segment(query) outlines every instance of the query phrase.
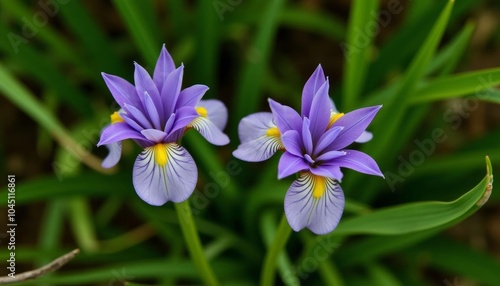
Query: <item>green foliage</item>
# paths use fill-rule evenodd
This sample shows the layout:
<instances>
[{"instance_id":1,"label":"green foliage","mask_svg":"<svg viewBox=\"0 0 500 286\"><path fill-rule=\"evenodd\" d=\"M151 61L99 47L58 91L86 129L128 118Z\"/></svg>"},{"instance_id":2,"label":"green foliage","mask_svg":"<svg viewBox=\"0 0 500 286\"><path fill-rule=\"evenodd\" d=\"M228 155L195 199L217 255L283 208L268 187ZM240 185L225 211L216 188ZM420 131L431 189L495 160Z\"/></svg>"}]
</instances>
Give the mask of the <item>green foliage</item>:
<instances>
[{"instance_id":1,"label":"green foliage","mask_svg":"<svg viewBox=\"0 0 500 286\"><path fill-rule=\"evenodd\" d=\"M50 160L31 158L50 165L44 170L18 178L16 196L18 213L27 209L40 214L32 224L31 240L19 238L15 254L19 263L39 267L75 247L83 251L65 268L24 285L101 285L126 282L158 285L199 284L202 280L189 256L180 231L194 231L179 222L171 203L161 207L148 206L137 197L131 183L131 164L139 151L126 143L119 171L101 169L99 159L106 151L95 148L100 130L116 107L100 76L101 71L132 79L132 59L152 70L163 42L179 64L186 65L185 84L203 83L211 87L206 97L222 99L230 109L227 131L232 141L229 147L213 148L197 134L187 133L184 142L197 163L200 174L198 188L189 203L204 249L217 279L224 285L256 285L262 265L279 227L284 195L293 179L276 180L276 158L257 166L231 158L231 152L238 143L237 124L247 114L267 109L267 97L275 97L293 105L299 103L302 86L313 70L304 70L304 63L313 68L322 60L333 88L331 95L343 112L369 105L384 105L370 129L374 140L356 147L375 157L388 180L347 172L341 185L347 195L344 216L337 229L327 236L314 236L309 232L291 233L285 253L276 253L279 285L425 285L431 283L429 270L452 283L456 277L490 285L496 284L500 265L491 255L461 242L442 232L474 215L489 200L498 205L500 196L492 192L493 166L500 165L499 133L488 129L471 140L462 127L481 105L500 103L500 67L471 70L468 60L474 53L470 48L476 26L474 9L488 1L417 1L391 8L386 1L353 0L349 10L332 10L316 1L292 3L283 0L259 1L123 1L119 0L98 4L81 1L62 2L44 10L37 1L0 1L0 34L8 36L0 43L0 94L7 103L36 123L42 132L34 130L40 150L49 154ZM11 147L23 139L10 133L0 145L0 160L5 163ZM299 47L289 46L291 37L310 41ZM45 13L48 22L42 25L33 18L36 13ZM447 138L440 143L432 138L437 129ZM6 204L8 189L0 189L2 207ZM487 175L479 182L486 155ZM218 187L216 196L207 193L207 186ZM6 247L0 250L1 260L9 255ZM341 78L333 78L332 70L343 74ZM416 162L415 152L422 154L423 160ZM459 103L460 111L449 106ZM16 121L13 128L24 129ZM326 56L316 51L330 51Z\"/></svg>"}]
</instances>

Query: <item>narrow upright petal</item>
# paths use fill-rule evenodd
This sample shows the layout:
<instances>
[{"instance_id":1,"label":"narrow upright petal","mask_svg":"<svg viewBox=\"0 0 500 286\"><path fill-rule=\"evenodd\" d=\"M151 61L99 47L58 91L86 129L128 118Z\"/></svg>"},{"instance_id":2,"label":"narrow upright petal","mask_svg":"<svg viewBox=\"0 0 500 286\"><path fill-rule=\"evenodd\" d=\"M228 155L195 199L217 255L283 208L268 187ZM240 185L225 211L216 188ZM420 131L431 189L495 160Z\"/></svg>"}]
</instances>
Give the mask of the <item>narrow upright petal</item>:
<instances>
[{"instance_id":1,"label":"narrow upright petal","mask_svg":"<svg viewBox=\"0 0 500 286\"><path fill-rule=\"evenodd\" d=\"M149 74L143 67L136 63L134 63L135 67L134 78L135 87L138 95L140 98L146 92L149 94L154 103L157 108L159 114L163 116L162 100L160 96L159 90ZM144 100L143 103L144 105Z\"/></svg>"},{"instance_id":2,"label":"narrow upright petal","mask_svg":"<svg viewBox=\"0 0 500 286\"><path fill-rule=\"evenodd\" d=\"M227 123L228 117L228 112L226 106L221 101L213 99L207 100L201 100L197 105L197 110L203 114L206 110L206 117L217 126L220 130L224 130Z\"/></svg>"},{"instance_id":3,"label":"narrow upright petal","mask_svg":"<svg viewBox=\"0 0 500 286\"><path fill-rule=\"evenodd\" d=\"M315 95L311 107L309 119L310 121L310 129L313 141L317 141L324 133L327 129L331 114L329 104L329 99L328 95L329 85L327 80L319 89Z\"/></svg>"},{"instance_id":4,"label":"narrow upright petal","mask_svg":"<svg viewBox=\"0 0 500 286\"><path fill-rule=\"evenodd\" d=\"M157 206L165 204L168 201L181 202L187 199L195 189L198 175L196 166L190 154L182 147L174 143L158 144L147 148L139 154L135 162L133 172L133 181L134 187L139 197L149 204Z\"/></svg>"},{"instance_id":5,"label":"narrow upright petal","mask_svg":"<svg viewBox=\"0 0 500 286\"><path fill-rule=\"evenodd\" d=\"M106 145L105 145L109 151L109 153L107 157L103 160L102 165L103 168L110 168L116 165L119 161L121 157L122 147L121 142L117 142Z\"/></svg>"},{"instance_id":6,"label":"narrow upright petal","mask_svg":"<svg viewBox=\"0 0 500 286\"><path fill-rule=\"evenodd\" d=\"M161 90L161 97L164 111L167 116L173 113L177 104L177 100L178 100L182 84L183 76L183 72L184 66L182 65L176 69L172 72L168 74L167 78Z\"/></svg>"},{"instance_id":7,"label":"narrow upright petal","mask_svg":"<svg viewBox=\"0 0 500 286\"><path fill-rule=\"evenodd\" d=\"M186 88L181 91L178 98L175 109L177 109L185 106L189 106L194 107L199 103L201 99L209 88L204 85L198 84Z\"/></svg>"},{"instance_id":8,"label":"narrow upright petal","mask_svg":"<svg viewBox=\"0 0 500 286\"><path fill-rule=\"evenodd\" d=\"M173 60L172 58L165 47L165 45L163 45L158 59L154 70L153 79L159 91L161 91L163 85L166 80L167 76L175 69L175 65Z\"/></svg>"},{"instance_id":9,"label":"narrow upright petal","mask_svg":"<svg viewBox=\"0 0 500 286\"><path fill-rule=\"evenodd\" d=\"M270 107L274 117L274 121L278 127L281 133L283 133L289 130L295 130L300 131L302 127L302 120L299 114L293 109L285 105L282 105L275 101L269 98Z\"/></svg>"},{"instance_id":10,"label":"narrow upright petal","mask_svg":"<svg viewBox=\"0 0 500 286\"><path fill-rule=\"evenodd\" d=\"M301 112L302 116L309 117L313 99L315 95L321 86L325 83L326 79L321 65L319 65L314 72L305 84L302 93L302 110Z\"/></svg>"},{"instance_id":11,"label":"narrow upright petal","mask_svg":"<svg viewBox=\"0 0 500 286\"><path fill-rule=\"evenodd\" d=\"M373 119L382 106L373 106L371 107L363 108L352 111L339 118L332 126L343 126L344 128L339 135L337 140L334 141L328 148L328 150L339 150L344 148L352 143L361 136Z\"/></svg>"},{"instance_id":12,"label":"narrow upright petal","mask_svg":"<svg viewBox=\"0 0 500 286\"><path fill-rule=\"evenodd\" d=\"M110 92L117 103L123 108L125 103L126 104L138 106L142 106L142 103L137 95L135 87L130 83L124 79L117 76L104 73L101 73L104 80Z\"/></svg>"},{"instance_id":13,"label":"narrow upright petal","mask_svg":"<svg viewBox=\"0 0 500 286\"><path fill-rule=\"evenodd\" d=\"M278 179L281 179L296 173L300 171L307 170L309 167L309 165L302 156L297 156L292 154L287 151L288 152L284 152L280 159L278 167Z\"/></svg>"},{"instance_id":14,"label":"narrow upright petal","mask_svg":"<svg viewBox=\"0 0 500 286\"><path fill-rule=\"evenodd\" d=\"M332 231L338 224L343 212L345 201L343 191L335 180L319 176L306 172L301 175L292 185L286 193L284 206L287 219L291 227L295 231L299 231L304 228L309 228L314 234L326 234Z\"/></svg>"}]
</instances>

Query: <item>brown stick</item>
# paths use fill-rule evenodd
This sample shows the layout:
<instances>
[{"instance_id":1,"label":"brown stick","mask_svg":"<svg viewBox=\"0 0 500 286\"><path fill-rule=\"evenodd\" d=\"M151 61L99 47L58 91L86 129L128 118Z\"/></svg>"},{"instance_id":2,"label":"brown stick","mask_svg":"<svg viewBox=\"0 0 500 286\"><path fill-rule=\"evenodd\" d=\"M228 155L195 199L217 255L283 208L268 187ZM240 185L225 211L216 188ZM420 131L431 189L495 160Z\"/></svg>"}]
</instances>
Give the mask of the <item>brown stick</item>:
<instances>
[{"instance_id":1,"label":"brown stick","mask_svg":"<svg viewBox=\"0 0 500 286\"><path fill-rule=\"evenodd\" d=\"M36 269L16 275L13 277L8 276L0 277L0 284L6 284L18 282L36 278L41 276L47 273L55 271L67 263L75 257L79 253L79 249L76 249L56 259L48 264Z\"/></svg>"}]
</instances>

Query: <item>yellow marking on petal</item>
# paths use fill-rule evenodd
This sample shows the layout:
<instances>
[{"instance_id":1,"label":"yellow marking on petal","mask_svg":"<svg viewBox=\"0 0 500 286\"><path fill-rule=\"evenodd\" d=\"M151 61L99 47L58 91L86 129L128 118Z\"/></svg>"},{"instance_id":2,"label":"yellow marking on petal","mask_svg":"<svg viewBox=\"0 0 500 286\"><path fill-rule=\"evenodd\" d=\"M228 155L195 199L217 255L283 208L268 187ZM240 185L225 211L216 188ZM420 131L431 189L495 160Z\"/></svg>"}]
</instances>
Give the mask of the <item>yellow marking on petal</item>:
<instances>
[{"instance_id":1,"label":"yellow marking on petal","mask_svg":"<svg viewBox=\"0 0 500 286\"><path fill-rule=\"evenodd\" d=\"M206 108L204 107L203 107L199 106L201 107L196 107L196 112L201 116L207 118L208 114L208 112Z\"/></svg>"},{"instance_id":2,"label":"yellow marking on petal","mask_svg":"<svg viewBox=\"0 0 500 286\"><path fill-rule=\"evenodd\" d=\"M344 113L336 113L332 112L331 115L330 120L328 125L328 129L329 128L339 119L343 116L344 116Z\"/></svg>"},{"instance_id":3,"label":"yellow marking on petal","mask_svg":"<svg viewBox=\"0 0 500 286\"><path fill-rule=\"evenodd\" d=\"M320 176L312 175L313 177L313 197L317 199L321 198L324 194L326 190L326 180L325 178Z\"/></svg>"},{"instance_id":4,"label":"yellow marking on petal","mask_svg":"<svg viewBox=\"0 0 500 286\"><path fill-rule=\"evenodd\" d=\"M153 148L154 158L155 161L157 165L161 166L165 166L167 162L168 158L167 153L167 144L157 144L152 147L149 148Z\"/></svg>"},{"instance_id":5,"label":"yellow marking on petal","mask_svg":"<svg viewBox=\"0 0 500 286\"><path fill-rule=\"evenodd\" d=\"M280 137L280 132L278 128L276 127L272 127L270 128L266 131L266 135L269 137Z\"/></svg>"},{"instance_id":6,"label":"yellow marking on petal","mask_svg":"<svg viewBox=\"0 0 500 286\"><path fill-rule=\"evenodd\" d=\"M111 117L111 124L113 124L121 122L125 122L123 118L120 116L118 112L114 112L110 117Z\"/></svg>"}]
</instances>

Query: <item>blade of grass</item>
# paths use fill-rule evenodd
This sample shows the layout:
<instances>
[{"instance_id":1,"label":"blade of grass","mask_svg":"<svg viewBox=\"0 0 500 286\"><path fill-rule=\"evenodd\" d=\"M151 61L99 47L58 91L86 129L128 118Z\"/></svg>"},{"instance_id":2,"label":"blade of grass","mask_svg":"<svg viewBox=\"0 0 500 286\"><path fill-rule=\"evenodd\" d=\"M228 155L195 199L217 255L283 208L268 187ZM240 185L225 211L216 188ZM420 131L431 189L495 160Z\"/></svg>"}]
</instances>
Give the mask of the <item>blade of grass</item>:
<instances>
[{"instance_id":1,"label":"blade of grass","mask_svg":"<svg viewBox=\"0 0 500 286\"><path fill-rule=\"evenodd\" d=\"M236 130L236 125L240 119L249 114L256 111L259 104L259 101L262 96L261 92L263 79L262 76L265 70L265 65L267 64L271 54L273 39L277 30L279 16L284 4L285 0L273 0L267 2L267 7L264 8L262 19L259 23L258 29L250 48L248 58L242 70L238 83L234 105L234 113L232 130ZM237 136L231 136L233 139Z\"/></svg>"},{"instance_id":2,"label":"blade of grass","mask_svg":"<svg viewBox=\"0 0 500 286\"><path fill-rule=\"evenodd\" d=\"M161 47L161 41L157 37L162 34L158 30L158 22L154 10L154 2L150 0L138 1L129 1L113 0L114 5L119 12L137 46L146 62L149 67L154 67Z\"/></svg>"},{"instance_id":3,"label":"blade of grass","mask_svg":"<svg viewBox=\"0 0 500 286\"><path fill-rule=\"evenodd\" d=\"M104 173L109 173L115 171L110 169L105 169L101 167L101 160L90 154L91 153L83 155L78 152L78 143L74 141L65 129L49 111L23 86L0 64L0 91L14 104L30 116L41 126L48 130L60 145L68 150L76 158L95 170Z\"/></svg>"},{"instance_id":4,"label":"blade of grass","mask_svg":"<svg viewBox=\"0 0 500 286\"><path fill-rule=\"evenodd\" d=\"M378 0L355 0L352 3L347 30L347 37L346 42L340 44L344 54L345 59L343 83L343 110L352 110L356 105L365 80L369 60L369 56L376 33L367 33L365 28L372 24L377 24L378 12ZM360 43L360 38L363 38L363 44Z\"/></svg>"}]
</instances>

